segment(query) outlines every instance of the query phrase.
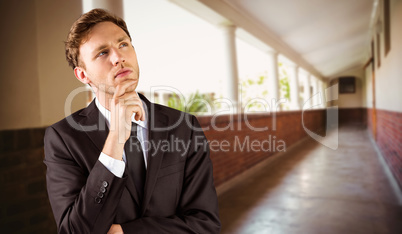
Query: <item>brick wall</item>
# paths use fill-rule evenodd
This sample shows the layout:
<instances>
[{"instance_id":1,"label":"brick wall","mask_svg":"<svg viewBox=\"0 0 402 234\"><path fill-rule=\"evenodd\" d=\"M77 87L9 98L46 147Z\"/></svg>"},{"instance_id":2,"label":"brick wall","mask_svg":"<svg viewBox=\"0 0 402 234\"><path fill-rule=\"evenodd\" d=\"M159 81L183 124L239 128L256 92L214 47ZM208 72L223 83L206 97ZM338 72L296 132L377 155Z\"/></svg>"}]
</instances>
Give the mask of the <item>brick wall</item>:
<instances>
[{"instance_id":1,"label":"brick wall","mask_svg":"<svg viewBox=\"0 0 402 234\"><path fill-rule=\"evenodd\" d=\"M0 182L1 186L0 199L0 218L1 233L56 233L56 225L54 221L47 195L45 177L45 166L43 162L44 153L43 150L43 143L44 129L23 129L25 130L4 131L0 131Z\"/></svg>"},{"instance_id":2,"label":"brick wall","mask_svg":"<svg viewBox=\"0 0 402 234\"><path fill-rule=\"evenodd\" d=\"M386 162L390 168L392 172L400 186L402 189L402 113L376 109L376 113L377 111L376 142ZM368 119L368 125L371 127L373 125L371 116L373 111L370 107L367 111ZM372 133L371 129L369 132Z\"/></svg>"},{"instance_id":3,"label":"brick wall","mask_svg":"<svg viewBox=\"0 0 402 234\"><path fill-rule=\"evenodd\" d=\"M373 109L371 108L367 108L366 111L367 115L366 113L367 117L367 126L368 130L371 135L373 134Z\"/></svg>"},{"instance_id":4,"label":"brick wall","mask_svg":"<svg viewBox=\"0 0 402 234\"><path fill-rule=\"evenodd\" d=\"M266 114L243 116L221 116L216 118L208 116L204 117L198 117L199 122L203 128L210 128L204 130L206 136L209 142L210 140L211 156L214 168L214 177L216 186L220 185L279 151L285 149L307 136L302 125L302 111L289 111L277 113L275 117L271 115ZM304 112L304 122L306 127L315 132L319 129L324 129L325 125L325 110L314 110ZM255 131L248 126L256 128L268 127L268 129L263 131ZM229 128L223 131L224 128ZM284 141L285 148L283 146Z\"/></svg>"},{"instance_id":5,"label":"brick wall","mask_svg":"<svg viewBox=\"0 0 402 234\"><path fill-rule=\"evenodd\" d=\"M367 124L367 112L366 108L339 108L339 125L356 124Z\"/></svg>"}]
</instances>

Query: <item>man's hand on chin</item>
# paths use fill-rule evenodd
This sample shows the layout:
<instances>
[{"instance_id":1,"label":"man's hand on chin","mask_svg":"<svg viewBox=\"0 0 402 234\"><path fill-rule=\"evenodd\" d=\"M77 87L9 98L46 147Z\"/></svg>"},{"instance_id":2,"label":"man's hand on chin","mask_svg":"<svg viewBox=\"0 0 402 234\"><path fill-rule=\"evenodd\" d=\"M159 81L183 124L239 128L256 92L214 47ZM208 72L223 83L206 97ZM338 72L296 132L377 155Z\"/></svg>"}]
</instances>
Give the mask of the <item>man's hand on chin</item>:
<instances>
[{"instance_id":1,"label":"man's hand on chin","mask_svg":"<svg viewBox=\"0 0 402 234\"><path fill-rule=\"evenodd\" d=\"M122 229L120 225L118 224L112 224L112 225L108 232L106 233L109 234L124 234Z\"/></svg>"},{"instance_id":2,"label":"man's hand on chin","mask_svg":"<svg viewBox=\"0 0 402 234\"><path fill-rule=\"evenodd\" d=\"M114 158L118 160L122 160L123 151L125 142L127 141L131 134L131 130L132 124L131 119L133 114L135 113L135 119L145 121L145 113L141 99L135 91L127 92L126 91L135 84L136 80L127 80L116 86L114 95L110 103L110 110L111 114L110 123L109 134L104 145L102 152L109 156Z\"/></svg>"}]
</instances>

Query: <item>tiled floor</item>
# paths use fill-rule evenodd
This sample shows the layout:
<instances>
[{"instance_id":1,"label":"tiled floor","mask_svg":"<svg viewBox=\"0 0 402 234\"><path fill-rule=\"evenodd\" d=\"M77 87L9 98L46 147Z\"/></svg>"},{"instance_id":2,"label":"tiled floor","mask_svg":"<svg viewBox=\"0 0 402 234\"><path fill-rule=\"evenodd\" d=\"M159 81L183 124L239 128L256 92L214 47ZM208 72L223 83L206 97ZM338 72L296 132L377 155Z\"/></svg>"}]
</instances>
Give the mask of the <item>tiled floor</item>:
<instances>
[{"instance_id":1,"label":"tiled floor","mask_svg":"<svg viewBox=\"0 0 402 234\"><path fill-rule=\"evenodd\" d=\"M312 140L307 141L274 160L266 167L244 180L238 185L219 196L219 205L222 224L222 233L257 233L290 234L297 233L308 234L323 233L350 234L402 233L402 206L398 198L398 192L391 184L364 127L356 126L350 126L339 129L339 146L338 150L332 150ZM337 137L333 133L330 137Z\"/></svg>"}]
</instances>

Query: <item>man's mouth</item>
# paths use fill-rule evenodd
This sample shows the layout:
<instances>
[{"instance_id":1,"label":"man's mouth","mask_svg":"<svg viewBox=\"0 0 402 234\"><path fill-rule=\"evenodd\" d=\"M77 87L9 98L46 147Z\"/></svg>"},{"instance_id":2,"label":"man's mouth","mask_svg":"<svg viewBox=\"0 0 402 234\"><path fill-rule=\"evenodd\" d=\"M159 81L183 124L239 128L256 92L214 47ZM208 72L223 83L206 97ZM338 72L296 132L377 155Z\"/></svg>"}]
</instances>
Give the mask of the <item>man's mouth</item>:
<instances>
[{"instance_id":1,"label":"man's mouth","mask_svg":"<svg viewBox=\"0 0 402 234\"><path fill-rule=\"evenodd\" d=\"M127 68L122 68L124 69L121 69L116 73L115 78L121 78L126 76L132 73L132 70Z\"/></svg>"}]
</instances>

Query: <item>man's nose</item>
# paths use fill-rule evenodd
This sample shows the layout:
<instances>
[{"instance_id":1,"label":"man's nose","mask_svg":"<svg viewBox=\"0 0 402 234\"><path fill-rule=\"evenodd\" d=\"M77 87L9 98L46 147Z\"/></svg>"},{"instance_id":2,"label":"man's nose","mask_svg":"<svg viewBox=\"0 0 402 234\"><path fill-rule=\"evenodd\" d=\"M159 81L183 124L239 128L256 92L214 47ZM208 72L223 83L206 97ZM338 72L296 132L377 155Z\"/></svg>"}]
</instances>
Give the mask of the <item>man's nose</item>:
<instances>
[{"instance_id":1,"label":"man's nose","mask_svg":"<svg viewBox=\"0 0 402 234\"><path fill-rule=\"evenodd\" d=\"M114 49L112 52L111 61L112 59L112 64L115 66L119 65L121 63L125 62L125 60L123 56L118 50Z\"/></svg>"}]
</instances>

